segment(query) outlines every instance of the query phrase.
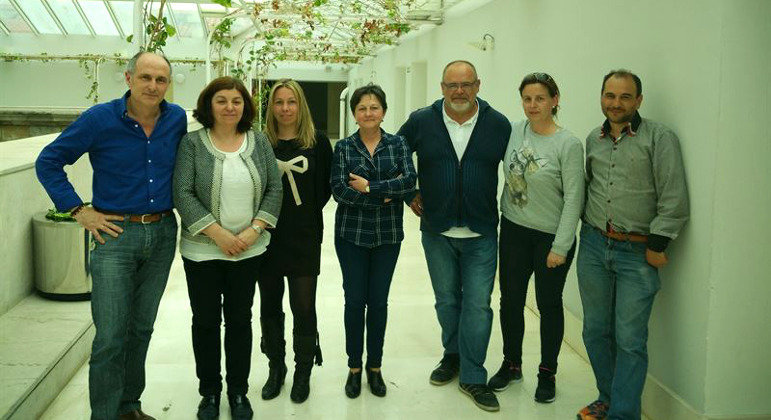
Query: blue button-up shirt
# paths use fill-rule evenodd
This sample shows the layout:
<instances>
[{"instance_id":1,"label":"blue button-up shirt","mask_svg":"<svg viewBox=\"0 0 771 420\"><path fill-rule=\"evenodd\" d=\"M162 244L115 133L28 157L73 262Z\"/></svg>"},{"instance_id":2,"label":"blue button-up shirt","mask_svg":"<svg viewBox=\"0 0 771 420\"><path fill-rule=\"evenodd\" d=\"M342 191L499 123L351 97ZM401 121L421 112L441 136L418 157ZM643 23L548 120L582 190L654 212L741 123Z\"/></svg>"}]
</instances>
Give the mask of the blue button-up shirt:
<instances>
[{"instance_id":1,"label":"blue button-up shirt","mask_svg":"<svg viewBox=\"0 0 771 420\"><path fill-rule=\"evenodd\" d=\"M150 136L146 135L140 124L128 116L126 104L130 91L121 98L89 108L59 135L54 141L43 149L36 162L37 176L59 211L66 211L83 203L68 179L62 167L74 164L84 153L88 153L93 170L93 206L101 210L122 213L141 214L161 212L172 208L172 177L178 143L187 130L185 111L177 105L162 101L160 105L161 113Z\"/></svg>"},{"instance_id":2,"label":"blue button-up shirt","mask_svg":"<svg viewBox=\"0 0 771 420\"><path fill-rule=\"evenodd\" d=\"M339 203L336 214L335 232L337 236L360 246L371 248L384 244L392 244L401 242L403 238L403 195L414 191L417 175L406 143L402 137L389 134L381 130L381 140L374 150L374 157L370 154L360 138L358 132L336 143L331 173L331 186L334 199ZM348 185L350 172L369 180L370 193L361 193ZM391 198L389 202L385 203L385 198Z\"/></svg>"}]
</instances>

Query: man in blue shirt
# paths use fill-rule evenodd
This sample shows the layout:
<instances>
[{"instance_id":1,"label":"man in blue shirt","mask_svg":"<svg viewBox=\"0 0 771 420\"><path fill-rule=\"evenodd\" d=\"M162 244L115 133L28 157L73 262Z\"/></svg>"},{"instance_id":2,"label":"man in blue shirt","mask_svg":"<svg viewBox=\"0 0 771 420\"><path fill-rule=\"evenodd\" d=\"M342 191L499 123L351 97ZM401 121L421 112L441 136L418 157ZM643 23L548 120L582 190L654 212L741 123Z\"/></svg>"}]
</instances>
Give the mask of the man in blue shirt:
<instances>
[{"instance_id":1,"label":"man in blue shirt","mask_svg":"<svg viewBox=\"0 0 771 420\"><path fill-rule=\"evenodd\" d=\"M476 405L487 411L499 411L498 400L487 385L487 372L483 366L489 341L493 316L490 304L497 263L497 226L498 220L497 197L498 165L502 161L511 131L509 121L486 102L477 97L480 81L473 65L466 61L454 61L445 66L441 86L444 98L429 106L413 112L398 133L406 138L411 149L418 157L418 175L420 192L410 195L407 201L415 214L421 217L422 242L435 295L437 316L442 329L443 359L431 375L430 382L435 385L448 384L460 371L460 390L472 398Z\"/></svg>"},{"instance_id":2,"label":"man in blue shirt","mask_svg":"<svg viewBox=\"0 0 771 420\"><path fill-rule=\"evenodd\" d=\"M37 176L59 211L71 211L73 216L92 236L90 268L93 282L91 307L96 332L90 361L89 384L92 419L153 419L141 411L140 397L145 385L144 364L154 322L175 252L177 224L172 212L172 176L178 142L186 131L186 116L182 108L163 99L170 82L171 66L165 57L151 53L138 53L128 63L125 75L129 90L123 97L88 109L41 152L36 162ZM87 152L93 169L93 207L86 206L68 180L63 167L74 163Z\"/></svg>"}]
</instances>

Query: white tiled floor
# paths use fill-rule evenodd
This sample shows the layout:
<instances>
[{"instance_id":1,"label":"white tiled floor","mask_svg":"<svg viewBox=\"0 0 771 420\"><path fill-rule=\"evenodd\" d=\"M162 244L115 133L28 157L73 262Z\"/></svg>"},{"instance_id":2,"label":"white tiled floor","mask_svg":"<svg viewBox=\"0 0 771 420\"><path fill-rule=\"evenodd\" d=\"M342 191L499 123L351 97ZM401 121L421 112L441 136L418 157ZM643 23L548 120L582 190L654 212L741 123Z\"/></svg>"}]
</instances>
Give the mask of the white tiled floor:
<instances>
[{"instance_id":1,"label":"white tiled floor","mask_svg":"<svg viewBox=\"0 0 771 420\"><path fill-rule=\"evenodd\" d=\"M262 401L258 395L267 373L266 359L259 351L258 296L255 305L255 342L249 394L257 418L270 419L292 418L305 419L465 419L498 416L510 419L573 419L576 411L596 397L593 375L588 364L566 345L562 348L557 385L557 400L545 405L533 402L539 353L538 317L526 311L527 328L524 351L524 381L498 394L502 411L491 414L478 409L457 387L457 381L442 387L431 386L428 381L429 373L441 357L440 333L433 306L433 296L421 246L417 219L405 209L405 238L391 289L388 324L385 343L383 371L388 387L386 398L376 398L368 392L365 381L361 396L353 401L344 395L343 386L347 375L343 323L343 298L340 271L332 242L335 202L325 208L326 229L317 301L324 365L314 369L310 399L303 404L293 404L287 395L291 385L291 367L286 386L277 400ZM190 312L181 262L178 258L174 264L168 286L161 305L147 361L147 387L143 396L143 410L159 419L195 419L195 410L199 399L190 336ZM87 419L88 413L87 363L76 375L44 414L43 419ZM501 361L501 340L498 316L498 293L496 284L493 305L495 317L486 366L490 375L496 371ZM221 419L229 419L227 403L222 402ZM291 348L287 360L291 360Z\"/></svg>"}]
</instances>

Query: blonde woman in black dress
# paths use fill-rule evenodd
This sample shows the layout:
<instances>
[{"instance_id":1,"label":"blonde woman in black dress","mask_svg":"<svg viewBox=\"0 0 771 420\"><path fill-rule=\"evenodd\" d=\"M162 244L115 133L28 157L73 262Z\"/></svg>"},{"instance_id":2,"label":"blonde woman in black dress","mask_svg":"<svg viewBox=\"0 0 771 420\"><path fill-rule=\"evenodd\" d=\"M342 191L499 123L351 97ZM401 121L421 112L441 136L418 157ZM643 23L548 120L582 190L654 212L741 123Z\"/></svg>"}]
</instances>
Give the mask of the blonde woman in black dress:
<instances>
[{"instance_id":1,"label":"blonde woman in black dress","mask_svg":"<svg viewBox=\"0 0 771 420\"><path fill-rule=\"evenodd\" d=\"M278 396L286 376L283 299L285 277L289 288L289 300L294 319L293 344L295 359L295 369L291 394L292 402L301 403L308 399L310 375L313 363L321 365L322 359L318 338L315 302L317 280L320 270L320 257L323 225L322 209L332 195L329 183L332 152L330 142L324 134L315 130L303 90L297 82L285 79L277 82L270 91L266 116L266 134L273 147L281 174L284 190L280 222L272 233L272 239L264 258L263 267L258 281L261 298L262 351L269 358L269 377L262 390L262 399L269 400Z\"/></svg>"}]
</instances>

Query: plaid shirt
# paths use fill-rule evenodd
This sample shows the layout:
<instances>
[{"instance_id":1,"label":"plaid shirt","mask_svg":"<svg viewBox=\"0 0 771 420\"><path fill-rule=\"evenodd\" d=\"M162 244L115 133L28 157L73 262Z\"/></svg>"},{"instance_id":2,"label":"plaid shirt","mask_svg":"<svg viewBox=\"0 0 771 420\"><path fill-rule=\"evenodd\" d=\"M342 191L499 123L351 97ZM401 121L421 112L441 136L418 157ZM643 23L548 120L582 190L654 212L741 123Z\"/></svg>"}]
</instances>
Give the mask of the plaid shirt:
<instances>
[{"instance_id":1,"label":"plaid shirt","mask_svg":"<svg viewBox=\"0 0 771 420\"><path fill-rule=\"evenodd\" d=\"M385 244L394 244L403 240L403 209L402 196L414 190L417 177L406 142L402 137L386 133L381 128L381 140L371 157L358 132L336 143L331 174L331 184L333 197L339 204L336 212L335 231L336 235L357 245L370 248ZM369 180L370 193L360 193L348 185L350 172ZM391 201L385 202L388 197Z\"/></svg>"}]
</instances>

